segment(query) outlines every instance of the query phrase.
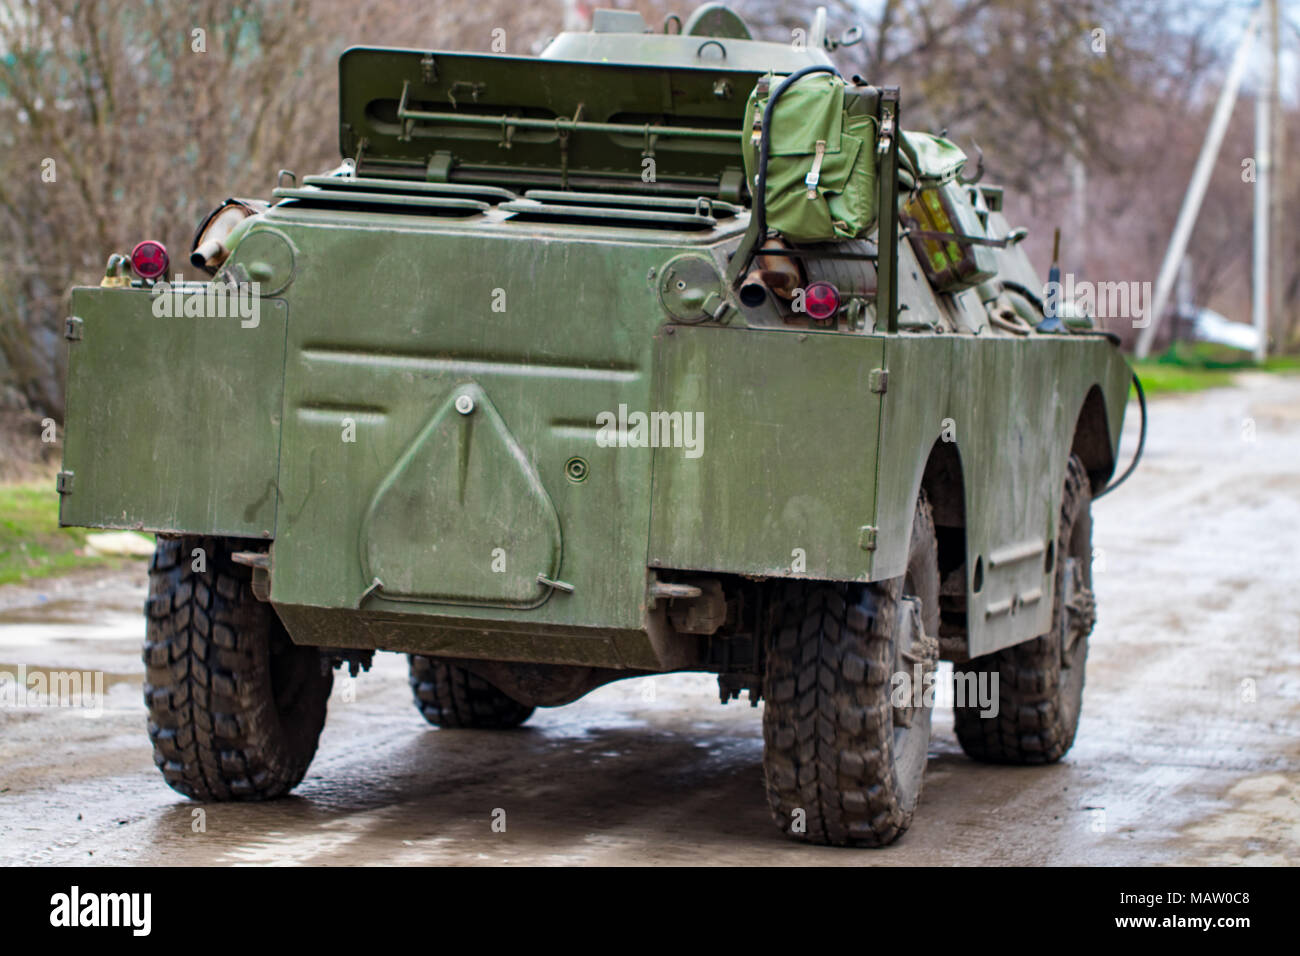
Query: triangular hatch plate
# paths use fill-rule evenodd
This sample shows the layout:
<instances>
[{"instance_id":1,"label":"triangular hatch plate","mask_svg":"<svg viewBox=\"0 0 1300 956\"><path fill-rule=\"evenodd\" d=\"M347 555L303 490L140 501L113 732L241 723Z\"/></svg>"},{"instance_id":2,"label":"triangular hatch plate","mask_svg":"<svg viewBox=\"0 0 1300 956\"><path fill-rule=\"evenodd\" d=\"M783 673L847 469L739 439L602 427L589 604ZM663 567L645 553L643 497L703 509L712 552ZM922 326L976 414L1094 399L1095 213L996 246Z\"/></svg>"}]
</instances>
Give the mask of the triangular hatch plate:
<instances>
[{"instance_id":1,"label":"triangular hatch plate","mask_svg":"<svg viewBox=\"0 0 1300 956\"><path fill-rule=\"evenodd\" d=\"M362 568L378 596L391 600L529 608L543 604L552 590L537 578L557 578L562 558L562 534L558 515L538 474L481 387L469 382L455 387L380 485L362 523L360 541Z\"/></svg>"}]
</instances>

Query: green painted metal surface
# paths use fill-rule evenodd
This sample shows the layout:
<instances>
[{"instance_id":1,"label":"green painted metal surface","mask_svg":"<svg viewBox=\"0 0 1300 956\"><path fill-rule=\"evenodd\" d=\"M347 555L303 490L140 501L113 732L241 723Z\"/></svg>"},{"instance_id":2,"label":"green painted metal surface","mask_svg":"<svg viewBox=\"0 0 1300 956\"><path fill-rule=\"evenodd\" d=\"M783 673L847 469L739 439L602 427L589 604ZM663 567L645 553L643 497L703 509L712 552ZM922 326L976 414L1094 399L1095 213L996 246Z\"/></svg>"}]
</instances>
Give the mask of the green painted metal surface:
<instances>
[{"instance_id":1,"label":"green painted metal surface","mask_svg":"<svg viewBox=\"0 0 1300 956\"><path fill-rule=\"evenodd\" d=\"M156 317L157 297L144 290L76 289L72 299L72 314L81 320L81 339L69 342L69 380L63 469L73 473L71 491L61 498L60 524L270 538L276 526L281 402L287 308L283 301L262 299L258 324L248 328L240 317Z\"/></svg>"},{"instance_id":2,"label":"green painted metal surface","mask_svg":"<svg viewBox=\"0 0 1300 956\"><path fill-rule=\"evenodd\" d=\"M656 409L700 417L698 458L677 447L656 448L650 557L657 566L820 579L868 581L871 555L860 546L861 528L873 524L877 429L881 396L869 390L872 370L882 365L883 338L749 329L680 327L658 334Z\"/></svg>"},{"instance_id":3,"label":"green painted metal surface","mask_svg":"<svg viewBox=\"0 0 1300 956\"><path fill-rule=\"evenodd\" d=\"M592 628L569 628L524 621L496 620L489 626L452 618L394 614L386 611L361 611L293 605L277 605L277 611L297 643L348 648L386 648L452 657L604 667L634 671L659 671L665 669L665 662L642 629Z\"/></svg>"},{"instance_id":4,"label":"green painted metal surface","mask_svg":"<svg viewBox=\"0 0 1300 956\"><path fill-rule=\"evenodd\" d=\"M453 390L380 484L362 519L360 558L364 576L390 600L532 608L544 602L551 592L539 579L557 576L563 550L558 514L534 466L482 388L466 382ZM474 560L475 555L492 554L493 561Z\"/></svg>"},{"instance_id":5,"label":"green painted metal surface","mask_svg":"<svg viewBox=\"0 0 1300 956\"><path fill-rule=\"evenodd\" d=\"M746 98L762 70L756 63L702 62L696 67L666 68L664 63L580 62L497 55L352 48L340 60L340 146L343 156L358 158L362 172L467 183L484 182L513 187L616 188L739 199L741 172L738 140ZM643 178L645 158L653 159L654 176ZM698 37L673 41L700 46Z\"/></svg>"},{"instance_id":6,"label":"green painted metal surface","mask_svg":"<svg viewBox=\"0 0 1300 956\"><path fill-rule=\"evenodd\" d=\"M599 413L652 407L653 335L664 319L651 272L683 249L663 246L664 232L602 229L599 243L588 226L392 221L377 227L374 217L285 210L270 217L303 252L291 296L280 487L283 502L273 555L272 599L278 604L356 609L375 576L377 560L419 563L405 574L399 601L388 597L389 580L365 601L366 610L452 619L469 628L488 620L638 630L645 626L645 575L652 455L599 445ZM367 527L366 514L396 473L419 491L408 523L392 517ZM464 393L476 396L472 437L462 445L453 400ZM445 441L419 470L403 465L446 421ZM573 593L550 592L535 581L539 573L575 584ZM589 467L583 480L574 482L565 466L578 457ZM558 533L550 528L546 499L558 516ZM474 587L482 603L516 607L470 607ZM456 596L466 604L438 604L437 597ZM489 429L483 417L490 405L495 424Z\"/></svg>"},{"instance_id":7,"label":"green painted metal surface","mask_svg":"<svg viewBox=\"0 0 1300 956\"><path fill-rule=\"evenodd\" d=\"M914 505L932 449L947 436L954 440L963 476L968 597L967 624L971 653L980 654L1036 636L1049 630L1054 579L1045 562L1048 544L1055 540L1066 463L1088 393L1096 386L1107 397L1107 425L1112 446L1117 448L1130 372L1117 348L1101 338L901 335L889 337L884 351L890 379L881 417L876 523L879 529L872 576L883 580L901 574L906 565L907 539ZM983 566L983 585L977 592L973 586L977 563Z\"/></svg>"}]
</instances>

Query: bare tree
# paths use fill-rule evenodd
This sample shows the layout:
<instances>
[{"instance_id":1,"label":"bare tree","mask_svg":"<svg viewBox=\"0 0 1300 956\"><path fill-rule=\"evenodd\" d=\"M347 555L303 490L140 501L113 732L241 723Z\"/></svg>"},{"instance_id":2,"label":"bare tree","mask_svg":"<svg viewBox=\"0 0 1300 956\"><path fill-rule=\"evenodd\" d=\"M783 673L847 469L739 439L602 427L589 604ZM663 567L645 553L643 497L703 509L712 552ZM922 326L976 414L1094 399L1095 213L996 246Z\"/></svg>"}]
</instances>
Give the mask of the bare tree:
<instances>
[{"instance_id":1,"label":"bare tree","mask_svg":"<svg viewBox=\"0 0 1300 956\"><path fill-rule=\"evenodd\" d=\"M106 257L148 237L162 240L170 250L188 250L195 225L209 209L228 196L268 197L278 167L317 171L337 163L337 56L351 43L488 50L495 42L513 53L529 53L559 21L559 11L523 6L504 0L477 0L472 4L407 4L392 0L243 0L145 4L135 0L19 0L0 9L0 243L7 253L0 261L0 385L6 376L34 408L62 417L64 344L58 335L72 285L99 282Z\"/></svg>"},{"instance_id":2,"label":"bare tree","mask_svg":"<svg viewBox=\"0 0 1300 956\"><path fill-rule=\"evenodd\" d=\"M106 256L151 237L183 252L202 214L228 196L268 197L278 167L314 172L337 162L337 56L349 44L534 53L562 24L561 0L539 5L493 0L414 4L393 0L209 0L188 4L114 0L0 0L0 248L0 392L16 389L33 408L61 417L65 347L59 335L71 285L98 282ZM1087 164L1090 229L1087 272L1109 278L1148 278L1155 270L1214 95L1211 85L1223 62L1222 29L1230 0L1175 4L1183 15L1170 19L1171 0L1142 4L1117 0L825 0L834 34L856 22L865 26L864 41L834 53L845 72L904 87L904 122L911 128L945 129L966 146L977 140L987 151L990 175L1026 197L1013 211L1036 228L1034 252L1040 257L1068 196L1066 158ZM1239 293L1250 197L1233 168L1248 147L1249 118L1237 117L1193 247L1202 300L1222 300L1231 315ZM764 39L788 41L808 25L818 1L739 0L735 5ZM1286 269L1283 307L1293 319L1300 310L1300 245L1291 233L1279 238L1279 261ZM675 7L663 0L599 0L609 5L640 10L655 30ZM1300 151L1293 143L1278 181L1293 201Z\"/></svg>"}]
</instances>

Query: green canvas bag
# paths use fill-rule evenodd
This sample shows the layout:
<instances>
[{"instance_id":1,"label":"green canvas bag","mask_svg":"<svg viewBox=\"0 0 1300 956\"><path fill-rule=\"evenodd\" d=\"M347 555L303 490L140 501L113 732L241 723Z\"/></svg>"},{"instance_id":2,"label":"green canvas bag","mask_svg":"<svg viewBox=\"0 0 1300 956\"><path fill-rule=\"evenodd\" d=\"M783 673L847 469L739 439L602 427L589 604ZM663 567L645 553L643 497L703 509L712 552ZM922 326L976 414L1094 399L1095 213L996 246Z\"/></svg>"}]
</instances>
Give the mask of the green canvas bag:
<instances>
[{"instance_id":1,"label":"green canvas bag","mask_svg":"<svg viewBox=\"0 0 1300 956\"><path fill-rule=\"evenodd\" d=\"M901 170L900 177L908 189L929 189L938 188L954 181L963 170L968 158L961 148L946 138L937 135L914 131L903 131L900 152Z\"/></svg>"},{"instance_id":2,"label":"green canvas bag","mask_svg":"<svg viewBox=\"0 0 1300 956\"><path fill-rule=\"evenodd\" d=\"M866 235L875 224L877 209L876 121L866 97L847 92L844 80L835 74L819 73L801 78L782 93L772 112L765 195L766 225L794 242L817 242L854 239ZM743 158L748 182L753 188L758 170L758 131L769 94L756 87L748 101L742 143ZM773 77L772 88L780 81Z\"/></svg>"}]
</instances>

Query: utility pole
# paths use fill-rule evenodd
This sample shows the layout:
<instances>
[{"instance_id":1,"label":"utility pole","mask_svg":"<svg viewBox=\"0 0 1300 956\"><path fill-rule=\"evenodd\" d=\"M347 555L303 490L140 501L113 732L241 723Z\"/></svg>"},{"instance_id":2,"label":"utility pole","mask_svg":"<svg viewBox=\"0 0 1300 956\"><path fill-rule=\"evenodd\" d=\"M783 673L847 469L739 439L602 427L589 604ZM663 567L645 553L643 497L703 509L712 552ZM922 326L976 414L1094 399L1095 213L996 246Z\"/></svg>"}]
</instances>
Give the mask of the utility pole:
<instances>
[{"instance_id":1,"label":"utility pole","mask_svg":"<svg viewBox=\"0 0 1300 956\"><path fill-rule=\"evenodd\" d=\"M1219 99L1160 270L1146 325L1140 332L1135 355L1140 359L1147 357L1171 295L1180 265L1183 259L1208 186L1214 163L1220 150L1249 61L1249 54L1259 31L1264 9L1259 5L1254 11L1235 56Z\"/></svg>"},{"instance_id":2,"label":"utility pole","mask_svg":"<svg viewBox=\"0 0 1300 956\"><path fill-rule=\"evenodd\" d=\"M1257 175L1254 198L1254 222L1252 304L1253 322L1258 338L1254 352L1255 361L1261 362L1266 358L1270 331L1270 300L1272 289L1270 281L1270 248L1273 238L1270 234L1273 209L1272 197L1273 161L1271 146L1275 109L1274 99L1277 63L1271 52L1277 42L1278 0L1267 0L1271 15L1267 21L1270 32L1270 55L1264 58L1264 73L1256 90L1255 131L1255 155Z\"/></svg>"},{"instance_id":3,"label":"utility pole","mask_svg":"<svg viewBox=\"0 0 1300 956\"><path fill-rule=\"evenodd\" d=\"M1281 56L1281 0L1271 0L1272 30L1271 68L1272 72L1271 95L1272 117L1271 138L1275 193L1271 210L1271 241L1275 259L1271 273L1270 295L1272 344L1274 353L1280 353L1287 348L1288 319L1284 307L1284 283L1291 268L1282 264L1287 251L1283 235L1285 226L1283 212L1294 192L1284 173L1284 148L1286 140L1285 115L1280 94Z\"/></svg>"},{"instance_id":4,"label":"utility pole","mask_svg":"<svg viewBox=\"0 0 1300 956\"><path fill-rule=\"evenodd\" d=\"M1183 324L1191 325L1194 331L1195 319L1195 292L1194 269L1192 257L1188 256L1183 259L1177 280L1175 321L1181 323L1175 326L1174 341L1181 341L1181 334L1183 330Z\"/></svg>"}]
</instances>

